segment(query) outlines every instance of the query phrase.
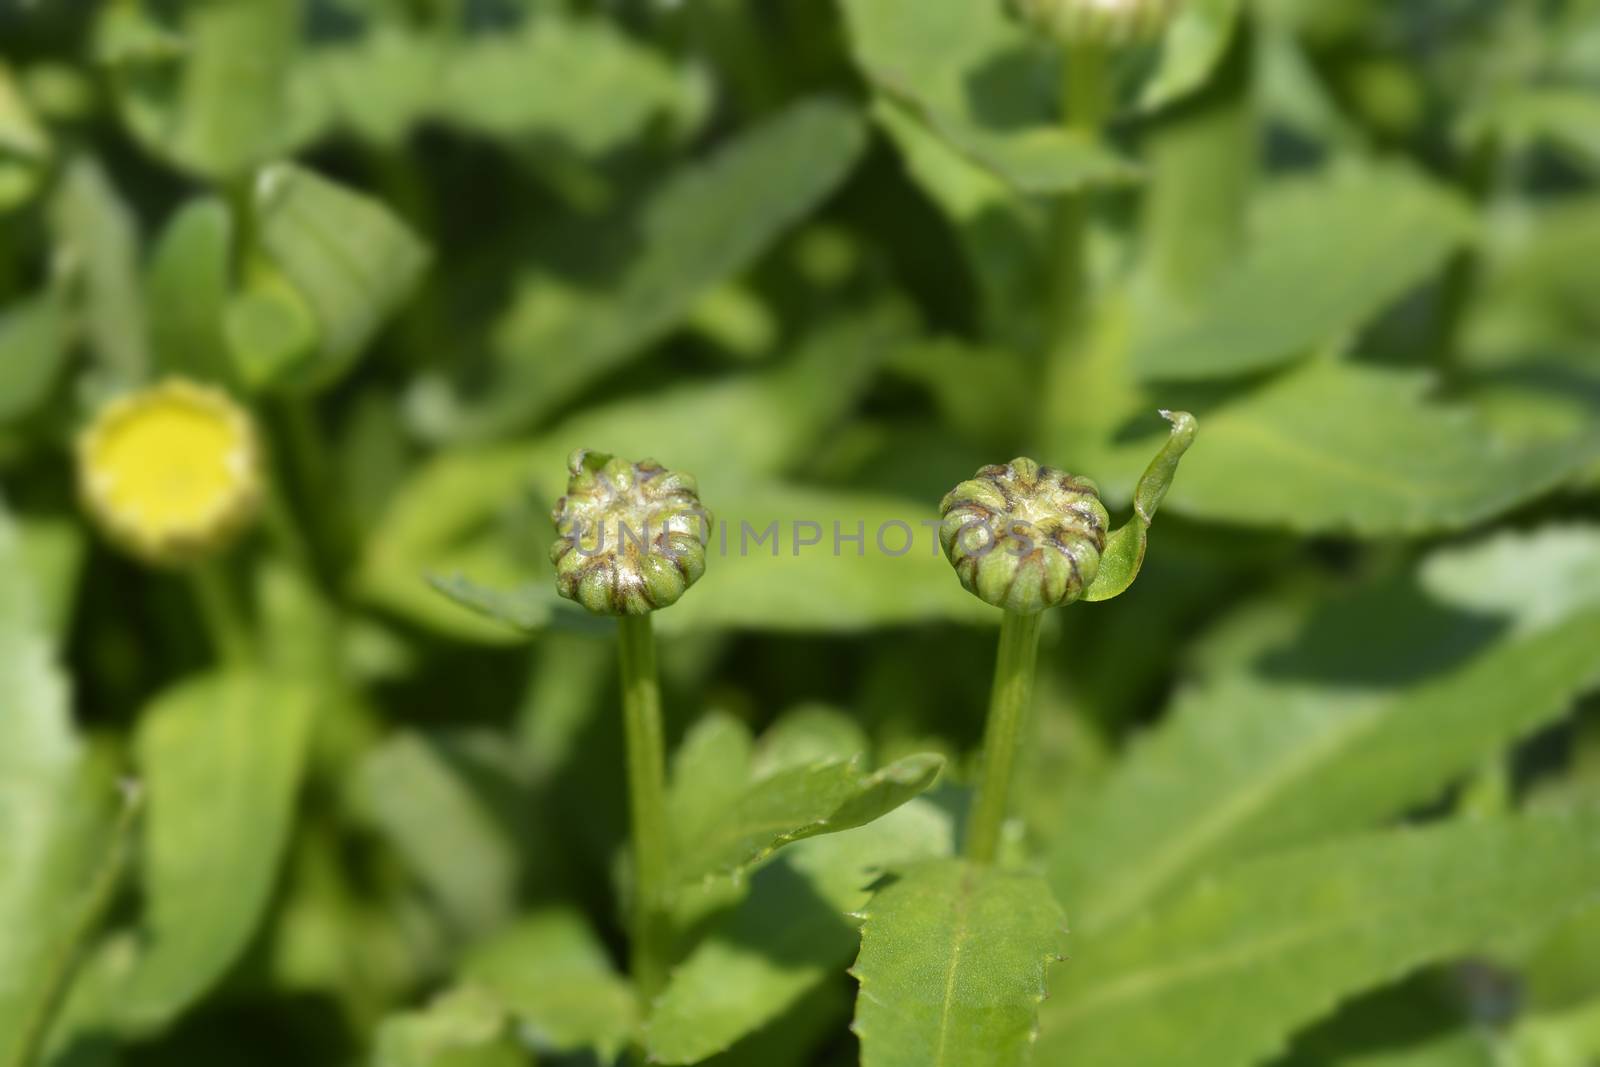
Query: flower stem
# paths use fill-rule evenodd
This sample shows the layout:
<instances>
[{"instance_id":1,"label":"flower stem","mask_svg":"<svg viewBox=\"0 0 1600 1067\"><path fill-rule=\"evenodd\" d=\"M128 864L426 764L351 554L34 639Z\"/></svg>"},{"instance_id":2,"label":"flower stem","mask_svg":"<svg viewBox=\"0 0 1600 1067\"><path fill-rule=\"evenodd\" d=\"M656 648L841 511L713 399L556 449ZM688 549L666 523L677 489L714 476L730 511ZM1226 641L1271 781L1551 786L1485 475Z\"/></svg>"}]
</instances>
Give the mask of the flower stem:
<instances>
[{"instance_id":1,"label":"flower stem","mask_svg":"<svg viewBox=\"0 0 1600 1067\"><path fill-rule=\"evenodd\" d=\"M1087 190L1064 194L1057 209L1055 277L1053 281L1056 343L1059 348L1072 349L1086 331L1085 325L1089 280L1087 240L1092 198ZM1066 52L1062 85L1062 123L1069 130L1090 138L1097 137L1110 106L1106 73L1106 52L1096 45L1071 46Z\"/></svg>"},{"instance_id":2,"label":"flower stem","mask_svg":"<svg viewBox=\"0 0 1600 1067\"><path fill-rule=\"evenodd\" d=\"M249 663L253 657L251 637L227 574L218 561L203 561L190 569L190 581L200 613L219 659L228 667L236 667Z\"/></svg>"},{"instance_id":3,"label":"flower stem","mask_svg":"<svg viewBox=\"0 0 1600 1067\"><path fill-rule=\"evenodd\" d=\"M647 1003L664 987L671 939L663 729L654 640L649 615L626 615L619 618L619 645L630 804L634 884L632 971L641 998Z\"/></svg>"},{"instance_id":4,"label":"flower stem","mask_svg":"<svg viewBox=\"0 0 1600 1067\"><path fill-rule=\"evenodd\" d=\"M983 768L977 799L969 824L966 845L967 856L977 863L993 863L996 858L1009 806L1011 788L1030 701L1035 671L1041 613L1024 614L1008 611L1004 614L984 741Z\"/></svg>"}]
</instances>

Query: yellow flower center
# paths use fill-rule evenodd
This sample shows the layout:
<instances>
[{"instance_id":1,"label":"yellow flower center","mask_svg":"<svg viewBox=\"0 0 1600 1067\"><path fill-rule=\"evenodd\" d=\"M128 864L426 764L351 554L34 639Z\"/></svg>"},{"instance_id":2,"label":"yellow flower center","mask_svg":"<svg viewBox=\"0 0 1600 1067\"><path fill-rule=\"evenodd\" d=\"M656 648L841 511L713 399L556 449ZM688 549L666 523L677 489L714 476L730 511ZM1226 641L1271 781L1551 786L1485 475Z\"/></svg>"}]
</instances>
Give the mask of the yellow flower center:
<instances>
[{"instance_id":1,"label":"yellow flower center","mask_svg":"<svg viewBox=\"0 0 1600 1067\"><path fill-rule=\"evenodd\" d=\"M104 412L84 438L80 454L81 474L89 503L108 530L136 554L156 562L175 562L218 546L253 512L257 488L255 444L247 416L218 391L175 380L120 400Z\"/></svg>"}]
</instances>

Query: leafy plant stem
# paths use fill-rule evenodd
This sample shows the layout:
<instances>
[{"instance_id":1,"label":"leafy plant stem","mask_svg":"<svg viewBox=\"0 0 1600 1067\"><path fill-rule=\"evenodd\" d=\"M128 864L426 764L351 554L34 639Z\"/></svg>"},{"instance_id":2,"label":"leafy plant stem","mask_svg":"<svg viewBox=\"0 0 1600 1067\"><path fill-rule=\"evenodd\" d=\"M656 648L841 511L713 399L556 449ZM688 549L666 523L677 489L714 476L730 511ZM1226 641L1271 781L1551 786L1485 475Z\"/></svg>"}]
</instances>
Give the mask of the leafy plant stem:
<instances>
[{"instance_id":1,"label":"leafy plant stem","mask_svg":"<svg viewBox=\"0 0 1600 1067\"><path fill-rule=\"evenodd\" d=\"M998 654L985 733L982 776L967 835L966 848L968 857L979 864L995 862L1009 806L1011 787L1031 697L1036 663L1041 613L1022 614L1007 610L1002 621Z\"/></svg>"},{"instance_id":2,"label":"leafy plant stem","mask_svg":"<svg viewBox=\"0 0 1600 1067\"><path fill-rule=\"evenodd\" d=\"M251 637L227 574L219 562L208 560L197 564L188 573L199 610L219 658L225 664L236 667L248 663L253 658Z\"/></svg>"},{"instance_id":3,"label":"leafy plant stem","mask_svg":"<svg viewBox=\"0 0 1600 1067\"><path fill-rule=\"evenodd\" d=\"M671 933L668 895L670 880L666 811L665 764L660 694L653 634L649 615L620 616L618 631L629 790L634 882L632 961L633 976L640 998L647 1003L664 987Z\"/></svg>"}]
</instances>

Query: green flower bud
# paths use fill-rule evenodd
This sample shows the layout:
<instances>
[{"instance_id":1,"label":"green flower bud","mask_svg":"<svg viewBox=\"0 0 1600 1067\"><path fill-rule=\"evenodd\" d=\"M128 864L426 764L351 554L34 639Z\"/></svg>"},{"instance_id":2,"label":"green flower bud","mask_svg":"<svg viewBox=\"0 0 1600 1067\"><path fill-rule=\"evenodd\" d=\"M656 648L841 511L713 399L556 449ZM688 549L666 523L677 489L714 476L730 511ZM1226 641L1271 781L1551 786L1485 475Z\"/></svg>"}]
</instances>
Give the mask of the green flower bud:
<instances>
[{"instance_id":1,"label":"green flower bud","mask_svg":"<svg viewBox=\"0 0 1600 1067\"><path fill-rule=\"evenodd\" d=\"M1110 522L1094 482L1020 457L1007 464L984 467L945 496L941 504L940 542L965 588L991 605L1026 615L1082 599L1098 573Z\"/></svg>"},{"instance_id":2,"label":"green flower bud","mask_svg":"<svg viewBox=\"0 0 1600 1067\"><path fill-rule=\"evenodd\" d=\"M570 455L568 493L557 502L551 515L559 537L551 549L560 595L579 603L593 613L605 615L642 615L675 603L704 572L712 518L700 502L694 477L671 471L650 459L635 463L581 448Z\"/></svg>"},{"instance_id":3,"label":"green flower bud","mask_svg":"<svg viewBox=\"0 0 1600 1067\"><path fill-rule=\"evenodd\" d=\"M1160 35L1177 11L1181 0L1011 0L1015 11L1032 26L1066 44L1119 47L1151 40Z\"/></svg>"}]
</instances>

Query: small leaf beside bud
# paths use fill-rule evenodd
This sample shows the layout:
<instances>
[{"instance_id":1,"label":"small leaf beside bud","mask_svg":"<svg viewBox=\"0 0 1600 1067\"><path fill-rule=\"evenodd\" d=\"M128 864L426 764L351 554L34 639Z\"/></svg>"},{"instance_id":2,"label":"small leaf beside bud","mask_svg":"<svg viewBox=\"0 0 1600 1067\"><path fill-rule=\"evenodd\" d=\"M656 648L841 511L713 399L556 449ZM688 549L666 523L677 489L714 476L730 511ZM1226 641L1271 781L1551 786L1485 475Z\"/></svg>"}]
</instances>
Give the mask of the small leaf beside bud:
<instances>
[{"instance_id":1,"label":"small leaf beside bud","mask_svg":"<svg viewBox=\"0 0 1600 1067\"><path fill-rule=\"evenodd\" d=\"M642 615L675 603L704 572L712 518L700 503L694 477L668 470L652 460L633 462L580 448L569 457L569 489L553 508L552 517L559 536L551 549L559 593L599 615Z\"/></svg>"},{"instance_id":2,"label":"small leaf beside bud","mask_svg":"<svg viewBox=\"0 0 1600 1067\"><path fill-rule=\"evenodd\" d=\"M1177 11L1181 0L1010 0L1018 15L1035 28L1065 44L1107 47L1123 47L1152 40L1160 35Z\"/></svg>"}]
</instances>

